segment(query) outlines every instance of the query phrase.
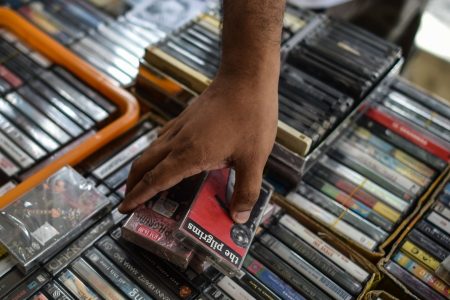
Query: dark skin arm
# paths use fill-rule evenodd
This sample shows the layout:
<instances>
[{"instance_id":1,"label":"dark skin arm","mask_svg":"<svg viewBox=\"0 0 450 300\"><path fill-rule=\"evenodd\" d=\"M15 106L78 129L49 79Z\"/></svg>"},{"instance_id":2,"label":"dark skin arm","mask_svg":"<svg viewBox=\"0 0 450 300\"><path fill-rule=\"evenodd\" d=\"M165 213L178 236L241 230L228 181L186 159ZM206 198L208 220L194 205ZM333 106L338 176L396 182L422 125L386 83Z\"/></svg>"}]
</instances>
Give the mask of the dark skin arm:
<instances>
[{"instance_id":1,"label":"dark skin arm","mask_svg":"<svg viewBox=\"0 0 450 300\"><path fill-rule=\"evenodd\" d=\"M246 222L259 195L264 167L274 143L276 134L278 114L278 80L280 68L280 41L285 0L223 0L224 17L223 22L223 43L221 67L214 81L203 94L179 116L171 121L163 128L159 137L133 165L127 183L127 193L124 201L119 208L121 212L128 213L161 191L168 189L187 177L209 170L219 169L227 166L236 168L236 185L230 209L232 218L239 223Z\"/></svg>"}]
</instances>

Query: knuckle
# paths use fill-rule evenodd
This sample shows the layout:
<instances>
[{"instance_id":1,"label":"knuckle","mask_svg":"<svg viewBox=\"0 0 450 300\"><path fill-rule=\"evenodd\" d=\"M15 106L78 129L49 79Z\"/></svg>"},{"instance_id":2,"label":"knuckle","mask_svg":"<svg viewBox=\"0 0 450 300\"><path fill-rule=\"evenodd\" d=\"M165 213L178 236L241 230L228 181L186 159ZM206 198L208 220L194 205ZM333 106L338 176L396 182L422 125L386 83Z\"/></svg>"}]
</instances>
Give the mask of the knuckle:
<instances>
[{"instance_id":1,"label":"knuckle","mask_svg":"<svg viewBox=\"0 0 450 300\"><path fill-rule=\"evenodd\" d=\"M149 171L145 173L142 179L142 182L147 185L150 186L154 184L155 180L154 172L153 171Z\"/></svg>"},{"instance_id":2,"label":"knuckle","mask_svg":"<svg viewBox=\"0 0 450 300\"><path fill-rule=\"evenodd\" d=\"M186 159L188 156L188 151L186 149L182 148L171 152L169 157L167 157L171 160L177 161Z\"/></svg>"}]
</instances>

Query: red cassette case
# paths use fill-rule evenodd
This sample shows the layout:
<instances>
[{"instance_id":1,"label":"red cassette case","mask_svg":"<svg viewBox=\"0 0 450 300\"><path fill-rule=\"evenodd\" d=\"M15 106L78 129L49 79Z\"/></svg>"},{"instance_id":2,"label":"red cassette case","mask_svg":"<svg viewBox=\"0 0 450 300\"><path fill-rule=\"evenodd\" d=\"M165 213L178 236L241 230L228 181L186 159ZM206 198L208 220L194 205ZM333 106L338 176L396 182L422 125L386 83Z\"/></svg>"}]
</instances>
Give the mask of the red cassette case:
<instances>
[{"instance_id":1,"label":"red cassette case","mask_svg":"<svg viewBox=\"0 0 450 300\"><path fill-rule=\"evenodd\" d=\"M229 208L234 188L235 177L233 169L222 169L209 172L208 176L192 204L184 219L180 224L179 229L176 233L177 237L193 246L199 251L205 253L220 271L230 276L236 275L238 271L241 267L262 217L273 190L271 186L265 183L262 186L259 198L251 213L250 217L247 223L243 224L234 223L230 216Z\"/></svg>"}]
</instances>

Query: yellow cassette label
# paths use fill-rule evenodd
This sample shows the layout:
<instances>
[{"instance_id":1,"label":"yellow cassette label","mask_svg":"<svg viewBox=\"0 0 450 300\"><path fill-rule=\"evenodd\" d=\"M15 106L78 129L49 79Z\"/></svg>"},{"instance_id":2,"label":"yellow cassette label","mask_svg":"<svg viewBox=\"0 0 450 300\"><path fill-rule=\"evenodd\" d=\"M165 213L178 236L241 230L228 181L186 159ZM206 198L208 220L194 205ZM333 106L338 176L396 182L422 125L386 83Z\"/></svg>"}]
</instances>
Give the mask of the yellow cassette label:
<instances>
[{"instance_id":1,"label":"yellow cassette label","mask_svg":"<svg viewBox=\"0 0 450 300\"><path fill-rule=\"evenodd\" d=\"M440 263L439 261L434 258L426 252L411 242L410 241L406 241L402 246L402 250L406 253L434 271L439 267Z\"/></svg>"},{"instance_id":2,"label":"yellow cassette label","mask_svg":"<svg viewBox=\"0 0 450 300\"><path fill-rule=\"evenodd\" d=\"M401 216L401 214L395 210L390 207L379 201L373 206L373 210L383 216L389 220L393 222L396 222Z\"/></svg>"},{"instance_id":3,"label":"yellow cassette label","mask_svg":"<svg viewBox=\"0 0 450 300\"><path fill-rule=\"evenodd\" d=\"M7 255L8 253L6 249L0 245L0 258L2 258L2 257Z\"/></svg>"},{"instance_id":4,"label":"yellow cassette label","mask_svg":"<svg viewBox=\"0 0 450 300\"><path fill-rule=\"evenodd\" d=\"M423 175L423 176L430 177L434 176L435 173L436 172L421 162L402 151L397 149L394 153L394 157L400 161L404 164L415 170L419 173Z\"/></svg>"}]
</instances>

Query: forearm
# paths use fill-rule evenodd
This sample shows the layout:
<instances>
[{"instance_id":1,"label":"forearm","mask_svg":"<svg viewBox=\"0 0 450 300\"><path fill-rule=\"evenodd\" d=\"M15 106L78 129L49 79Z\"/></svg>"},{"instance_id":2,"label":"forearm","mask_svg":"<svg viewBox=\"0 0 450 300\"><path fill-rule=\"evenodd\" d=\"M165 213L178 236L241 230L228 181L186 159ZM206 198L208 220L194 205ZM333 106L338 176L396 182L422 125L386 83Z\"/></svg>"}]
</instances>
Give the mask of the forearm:
<instances>
[{"instance_id":1,"label":"forearm","mask_svg":"<svg viewBox=\"0 0 450 300\"><path fill-rule=\"evenodd\" d=\"M223 0L223 13L222 60L219 75L229 75L239 78L263 78L268 81L276 81L279 75L280 55L281 34L285 4L285 0Z\"/></svg>"},{"instance_id":2,"label":"forearm","mask_svg":"<svg viewBox=\"0 0 450 300\"><path fill-rule=\"evenodd\" d=\"M222 58L221 66L215 81L182 114L168 123L162 131L160 136L144 154L134 162L127 183L127 196L120 208L120 212L129 212L150 199L160 192L168 189L186 178L203 171L215 170L225 167L233 167L236 171L236 181L230 206L231 216L235 222L242 223L247 222L254 204L259 197L264 167L273 145L277 128L278 106L278 82L280 62L280 44L282 23L285 0L224 0L224 12Z\"/></svg>"}]
</instances>

